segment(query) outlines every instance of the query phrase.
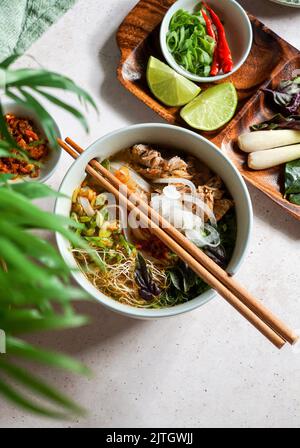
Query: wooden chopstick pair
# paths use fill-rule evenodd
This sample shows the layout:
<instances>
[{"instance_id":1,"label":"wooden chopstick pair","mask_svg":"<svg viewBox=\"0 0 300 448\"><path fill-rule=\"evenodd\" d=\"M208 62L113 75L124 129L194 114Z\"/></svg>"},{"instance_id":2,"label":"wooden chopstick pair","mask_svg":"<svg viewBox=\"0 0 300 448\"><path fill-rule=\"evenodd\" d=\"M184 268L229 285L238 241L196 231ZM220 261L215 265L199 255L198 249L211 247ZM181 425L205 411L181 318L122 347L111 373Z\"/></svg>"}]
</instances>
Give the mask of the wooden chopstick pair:
<instances>
[{"instance_id":1,"label":"wooden chopstick pair","mask_svg":"<svg viewBox=\"0 0 300 448\"><path fill-rule=\"evenodd\" d=\"M131 192L129 199L124 192L124 185L110 172L94 159L86 166L86 172L98 181L105 190L113 194L121 204L125 206L130 211L135 213L143 225L149 228L151 232L159 238L169 249L175 253L198 275L217 292L278 348L282 348L286 342L293 344L298 340L298 336L259 301L229 275L174 227L155 211L137 195ZM75 159L85 151L70 138L66 138L65 142L58 138L59 145Z\"/></svg>"}]
</instances>

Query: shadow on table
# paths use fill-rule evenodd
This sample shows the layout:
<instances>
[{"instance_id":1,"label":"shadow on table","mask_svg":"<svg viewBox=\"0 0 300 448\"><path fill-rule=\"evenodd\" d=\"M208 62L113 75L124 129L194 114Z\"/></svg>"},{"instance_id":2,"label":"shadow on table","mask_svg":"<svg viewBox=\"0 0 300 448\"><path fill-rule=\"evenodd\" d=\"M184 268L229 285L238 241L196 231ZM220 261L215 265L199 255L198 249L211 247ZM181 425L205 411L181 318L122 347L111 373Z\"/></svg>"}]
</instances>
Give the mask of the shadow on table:
<instances>
[{"instance_id":1,"label":"shadow on table","mask_svg":"<svg viewBox=\"0 0 300 448\"><path fill-rule=\"evenodd\" d=\"M272 229L278 230L287 235L291 239L298 241L300 240L300 222L290 215L282 208L276 204L269 198L261 192L252 186L247 183L248 188L251 195L252 202L253 206L254 216L262 221L266 222Z\"/></svg>"},{"instance_id":2,"label":"shadow on table","mask_svg":"<svg viewBox=\"0 0 300 448\"><path fill-rule=\"evenodd\" d=\"M121 85L117 78L117 69L120 59L120 52L116 42L116 34L117 30L115 30L103 45L98 54L99 58L99 62L102 68L104 75L104 80L100 88L101 98L107 103L108 107L113 108L124 118L130 122L135 123L140 123L157 121L161 121L159 117L136 98Z\"/></svg>"},{"instance_id":3,"label":"shadow on table","mask_svg":"<svg viewBox=\"0 0 300 448\"><path fill-rule=\"evenodd\" d=\"M90 300L85 302L76 302L74 308L78 314L85 315L90 318L90 323L82 327L54 332L49 332L42 334L30 336L26 339L36 345L41 345L42 347L70 354L75 354L89 351L95 347L100 348L105 344L107 340L111 341L116 338L122 341L122 335L127 333L134 328L146 324L145 321L125 317L112 312L95 301Z\"/></svg>"},{"instance_id":4,"label":"shadow on table","mask_svg":"<svg viewBox=\"0 0 300 448\"><path fill-rule=\"evenodd\" d=\"M263 18L278 18L278 19L294 15L294 17L300 15L300 9L298 9L280 5L270 1L271 0L239 0L239 2L247 11L255 16L261 17L263 22Z\"/></svg>"}]
</instances>

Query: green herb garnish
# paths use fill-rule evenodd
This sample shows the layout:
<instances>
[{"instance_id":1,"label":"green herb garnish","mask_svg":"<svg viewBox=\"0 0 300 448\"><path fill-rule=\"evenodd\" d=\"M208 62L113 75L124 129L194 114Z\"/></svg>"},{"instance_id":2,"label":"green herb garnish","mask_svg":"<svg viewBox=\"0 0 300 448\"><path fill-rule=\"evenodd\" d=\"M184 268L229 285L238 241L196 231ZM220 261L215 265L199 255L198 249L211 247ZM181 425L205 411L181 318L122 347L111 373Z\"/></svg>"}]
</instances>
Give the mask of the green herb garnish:
<instances>
[{"instance_id":1,"label":"green herb garnish","mask_svg":"<svg viewBox=\"0 0 300 448\"><path fill-rule=\"evenodd\" d=\"M192 14L180 9L173 16L170 23L169 30L166 37L167 45L170 52L178 64L191 73L201 76L209 76L213 59L213 55L215 46L215 42L213 38L207 35L205 21L200 11Z\"/></svg>"},{"instance_id":2,"label":"green herb garnish","mask_svg":"<svg viewBox=\"0 0 300 448\"><path fill-rule=\"evenodd\" d=\"M288 200L296 205L300 205L300 159L287 163L285 169L285 195Z\"/></svg>"}]
</instances>

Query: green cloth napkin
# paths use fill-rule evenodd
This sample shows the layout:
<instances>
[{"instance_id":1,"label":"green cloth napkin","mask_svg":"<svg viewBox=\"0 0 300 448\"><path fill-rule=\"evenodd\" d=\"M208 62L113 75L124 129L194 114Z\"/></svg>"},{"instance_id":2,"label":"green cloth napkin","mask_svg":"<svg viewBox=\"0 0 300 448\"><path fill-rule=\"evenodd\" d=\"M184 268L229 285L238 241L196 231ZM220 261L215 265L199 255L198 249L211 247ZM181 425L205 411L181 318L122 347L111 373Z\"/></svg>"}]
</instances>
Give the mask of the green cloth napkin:
<instances>
[{"instance_id":1,"label":"green cloth napkin","mask_svg":"<svg viewBox=\"0 0 300 448\"><path fill-rule=\"evenodd\" d=\"M73 6L76 0L0 0L0 62L14 53L18 53L22 54L30 45L42 35L45 30L49 27L63 15L69 8Z\"/></svg>"}]
</instances>

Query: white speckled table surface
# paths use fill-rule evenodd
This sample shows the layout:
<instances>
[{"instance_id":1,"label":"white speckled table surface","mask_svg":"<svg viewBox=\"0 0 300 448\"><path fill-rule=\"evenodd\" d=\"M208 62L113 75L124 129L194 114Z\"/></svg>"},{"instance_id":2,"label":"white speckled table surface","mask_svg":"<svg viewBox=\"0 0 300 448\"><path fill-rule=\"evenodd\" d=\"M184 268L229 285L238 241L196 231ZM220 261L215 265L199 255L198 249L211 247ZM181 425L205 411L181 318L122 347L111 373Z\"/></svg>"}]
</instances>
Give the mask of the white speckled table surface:
<instances>
[{"instance_id":1,"label":"white speckled table surface","mask_svg":"<svg viewBox=\"0 0 300 448\"><path fill-rule=\"evenodd\" d=\"M70 395L90 411L87 418L61 422L43 419L29 415L1 401L0 427L279 427L300 427L300 356L287 347L279 353L219 297L205 306L189 314L168 320L146 322L124 318L112 313L95 303L78 304L79 310L92 316L93 324L82 329L32 338L35 342L70 353L91 367L94 373L93 378L87 379L43 368L38 369L38 373ZM86 136L74 121L61 112L53 110L64 136L68 135L85 145L111 130L135 123L161 120L121 87L116 79L115 72L119 56L115 40L116 29L126 14L135 4L137 0L78 0L77 4L56 24L49 29L28 51L43 66L70 76L94 95L100 108L100 119L90 113L91 132ZM295 328L300 328L299 263L300 224L254 189L250 188L255 216L251 250L237 277L241 282ZM240 0L241 4L294 46L300 48L300 10L280 6L265 0ZM49 182L56 189L72 160L64 155L58 172ZM22 57L19 64L35 65L29 57Z\"/></svg>"}]
</instances>

